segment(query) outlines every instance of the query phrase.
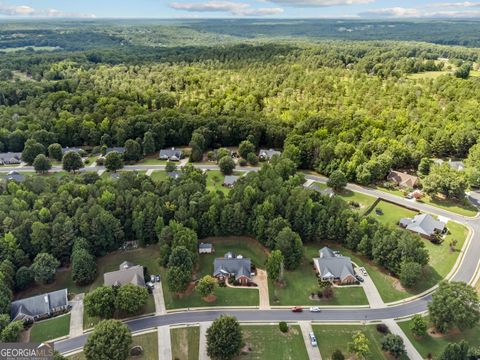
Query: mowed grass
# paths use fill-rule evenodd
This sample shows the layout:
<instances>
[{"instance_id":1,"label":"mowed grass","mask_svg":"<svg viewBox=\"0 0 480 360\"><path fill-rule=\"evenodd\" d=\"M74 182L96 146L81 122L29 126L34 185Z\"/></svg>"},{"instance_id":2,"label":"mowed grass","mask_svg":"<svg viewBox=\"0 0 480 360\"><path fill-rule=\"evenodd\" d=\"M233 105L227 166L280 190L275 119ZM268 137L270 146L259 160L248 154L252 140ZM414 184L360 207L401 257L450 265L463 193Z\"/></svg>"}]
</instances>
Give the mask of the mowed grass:
<instances>
[{"instance_id":1,"label":"mowed grass","mask_svg":"<svg viewBox=\"0 0 480 360\"><path fill-rule=\"evenodd\" d=\"M407 75L407 78L410 79L414 80L421 79L434 79L439 77L443 75L449 74L452 72L450 71L426 71L428 72L424 72L412 74Z\"/></svg>"},{"instance_id":2,"label":"mowed grass","mask_svg":"<svg viewBox=\"0 0 480 360\"><path fill-rule=\"evenodd\" d=\"M179 360L195 360L199 359L199 341L200 331L198 326L187 326L189 327L175 328L171 328L170 333L172 349L172 358Z\"/></svg>"},{"instance_id":3,"label":"mowed grass","mask_svg":"<svg viewBox=\"0 0 480 360\"><path fill-rule=\"evenodd\" d=\"M160 170L158 171L153 171L150 177L153 181L159 183L157 182L166 181L168 178L168 176L166 171L162 171Z\"/></svg>"},{"instance_id":4,"label":"mowed grass","mask_svg":"<svg viewBox=\"0 0 480 360\"><path fill-rule=\"evenodd\" d=\"M324 306L343 305L368 305L368 300L362 287L354 286L334 287L334 297L328 300L323 299L319 300L312 300L309 298L311 293L315 293L320 290L316 274L311 261L313 257L318 257L318 250L324 245L309 245L305 247L305 256L299 268L293 271L284 271L284 277L285 285L281 286L275 284L269 279L269 291L270 305L275 306L314 305Z\"/></svg>"},{"instance_id":5,"label":"mowed grass","mask_svg":"<svg viewBox=\"0 0 480 360\"><path fill-rule=\"evenodd\" d=\"M167 273L166 269L161 269L162 278L166 281L162 281L165 302L168 309L177 308L202 307L209 306L259 306L259 298L258 289L254 287L245 289L237 289L225 287L217 287L215 292L216 300L212 302L205 302L191 286L184 294L177 295L170 292L166 283ZM206 243L214 243L215 254L203 254L199 256L199 265L196 274L197 279L207 275L212 275L213 271L213 262L216 257L223 257L225 253L229 251L234 253L251 259L253 263L259 268L263 268L266 260L267 254L266 250L254 239L246 237L228 237L224 238L208 238L200 240Z\"/></svg>"},{"instance_id":6,"label":"mowed grass","mask_svg":"<svg viewBox=\"0 0 480 360\"><path fill-rule=\"evenodd\" d=\"M345 357L348 358L348 343L352 341L353 335L358 331L363 332L369 341L369 353L365 359L370 360L389 359L382 351L380 342L383 335L377 331L375 325L369 325L365 326L361 325L313 325L312 327L317 339L319 349L323 359L331 359L332 354L336 349L341 350Z\"/></svg>"},{"instance_id":7,"label":"mowed grass","mask_svg":"<svg viewBox=\"0 0 480 360\"><path fill-rule=\"evenodd\" d=\"M144 349L143 354L139 356L130 356L126 359L131 360L149 360L158 359L158 342L157 331L151 333L135 336L133 336L133 341L131 347L139 345ZM67 357L70 360L87 360L83 352Z\"/></svg>"},{"instance_id":8,"label":"mowed grass","mask_svg":"<svg viewBox=\"0 0 480 360\"><path fill-rule=\"evenodd\" d=\"M418 212L384 201L380 201L372 210L368 215L374 218L385 225L389 225L396 226L401 218L411 218L415 216ZM376 213L376 210L381 211L381 215Z\"/></svg>"},{"instance_id":9,"label":"mowed grass","mask_svg":"<svg viewBox=\"0 0 480 360\"><path fill-rule=\"evenodd\" d=\"M65 315L61 315L50 319L37 322L32 326L30 333L30 342L34 342L39 343L50 340L65 336L69 334L70 324L70 313Z\"/></svg>"},{"instance_id":10,"label":"mowed grass","mask_svg":"<svg viewBox=\"0 0 480 360\"><path fill-rule=\"evenodd\" d=\"M430 196L426 196L417 201L437 207L465 216L469 216L472 217L476 215L478 211L478 209L466 199L463 201L455 201L448 199L443 199L433 198L433 200Z\"/></svg>"},{"instance_id":11,"label":"mowed grass","mask_svg":"<svg viewBox=\"0 0 480 360\"><path fill-rule=\"evenodd\" d=\"M361 206L357 208L352 208L354 209L362 213L363 213L369 208L372 206L376 199L376 198L368 195L356 192L346 189L336 195L341 198L347 202L355 202L357 203Z\"/></svg>"},{"instance_id":12,"label":"mowed grass","mask_svg":"<svg viewBox=\"0 0 480 360\"><path fill-rule=\"evenodd\" d=\"M243 338L247 348L252 350L239 356L238 359L253 360L309 360L300 328L298 325L291 326L287 333L282 333L277 325L259 325L255 326L242 326Z\"/></svg>"},{"instance_id":13,"label":"mowed grass","mask_svg":"<svg viewBox=\"0 0 480 360\"><path fill-rule=\"evenodd\" d=\"M480 346L480 324L477 324L474 328L462 331L454 330L445 335L436 334L436 336L431 336L428 334L421 338L415 337L410 329L412 321L404 321L398 322L398 324L412 343L422 356L425 359L430 352L433 356L433 359L438 359L446 346L450 343L457 343L461 340L465 340L472 346Z\"/></svg>"}]
</instances>

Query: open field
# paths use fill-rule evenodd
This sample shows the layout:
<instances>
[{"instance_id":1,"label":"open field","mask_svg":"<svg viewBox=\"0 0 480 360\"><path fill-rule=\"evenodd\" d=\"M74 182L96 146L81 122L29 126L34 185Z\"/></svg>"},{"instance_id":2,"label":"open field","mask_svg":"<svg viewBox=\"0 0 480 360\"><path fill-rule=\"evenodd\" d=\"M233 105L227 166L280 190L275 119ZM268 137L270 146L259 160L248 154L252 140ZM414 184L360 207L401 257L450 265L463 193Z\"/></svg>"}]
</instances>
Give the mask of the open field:
<instances>
[{"instance_id":1,"label":"open field","mask_svg":"<svg viewBox=\"0 0 480 360\"><path fill-rule=\"evenodd\" d=\"M424 338L418 338L413 335L410 329L411 324L411 320L407 321L398 322L399 325L410 340L423 357L426 358L430 352L433 356L433 360L438 359L441 354L448 343L455 343L465 339L471 346L480 346L480 324L477 324L474 328L462 331L452 330L449 334L437 336L426 335Z\"/></svg>"},{"instance_id":2,"label":"open field","mask_svg":"<svg viewBox=\"0 0 480 360\"><path fill-rule=\"evenodd\" d=\"M401 218L410 218L416 215L417 212L408 209L394 204L383 201L380 201L372 210L368 215L376 219L380 222L386 225L391 225L396 226ZM376 212L377 210L382 212L382 214L377 214Z\"/></svg>"},{"instance_id":3,"label":"open field","mask_svg":"<svg viewBox=\"0 0 480 360\"><path fill-rule=\"evenodd\" d=\"M252 350L238 357L238 359L255 360L307 360L308 356L299 325L290 326L289 332L284 334L279 329L278 325L253 325L251 326L242 326L243 336L246 346Z\"/></svg>"},{"instance_id":4,"label":"open field","mask_svg":"<svg viewBox=\"0 0 480 360\"><path fill-rule=\"evenodd\" d=\"M30 331L30 342L35 342L39 343L47 341L61 337L69 334L70 326L70 314L65 314L67 315L62 315L46 320L41 321L34 323Z\"/></svg>"},{"instance_id":5,"label":"open field","mask_svg":"<svg viewBox=\"0 0 480 360\"><path fill-rule=\"evenodd\" d=\"M144 351L142 355L138 356L129 356L126 360L147 360L158 359L158 344L157 331L151 333L135 336L133 337L133 341L131 347L138 345L142 346ZM86 358L82 351L81 353L76 354L68 357L69 360L85 360Z\"/></svg>"},{"instance_id":6,"label":"open field","mask_svg":"<svg viewBox=\"0 0 480 360\"><path fill-rule=\"evenodd\" d=\"M365 359L370 360L389 359L381 349L381 344L380 342L383 335L377 331L375 325L369 325L365 326L361 325L313 325L313 330L316 336L319 348L323 359L330 359L332 354L336 349L341 350L345 357L348 358L348 343L352 341L352 336L358 331L364 332L369 342L369 354Z\"/></svg>"},{"instance_id":7,"label":"open field","mask_svg":"<svg viewBox=\"0 0 480 360\"><path fill-rule=\"evenodd\" d=\"M172 350L172 358L180 360L197 360L199 357L199 341L200 331L198 326L190 326L186 327L176 328L171 328L170 331Z\"/></svg>"},{"instance_id":8,"label":"open field","mask_svg":"<svg viewBox=\"0 0 480 360\"><path fill-rule=\"evenodd\" d=\"M318 251L322 246L309 245L305 247L306 253L299 268L294 271L285 271L284 276L286 286L280 286L276 285L271 281L269 281L269 289L270 303L272 306L315 305L323 306L336 305L368 305L368 301L362 287L354 286L334 287L334 298L327 300L323 299L319 300L313 300L309 299L310 293L315 293L320 290L316 274L311 263L313 256L318 257Z\"/></svg>"},{"instance_id":9,"label":"open field","mask_svg":"<svg viewBox=\"0 0 480 360\"><path fill-rule=\"evenodd\" d=\"M443 75L446 75L451 73L451 71L426 71L428 72L424 72L412 74L407 75L407 78L410 79L416 80L417 79L434 79L439 77Z\"/></svg>"},{"instance_id":10,"label":"open field","mask_svg":"<svg viewBox=\"0 0 480 360\"><path fill-rule=\"evenodd\" d=\"M341 198L347 202L355 202L359 204L361 206L358 208L352 208L357 210L362 213L364 212L375 202L376 198L371 196L360 193L345 189L337 195L337 196Z\"/></svg>"}]
</instances>

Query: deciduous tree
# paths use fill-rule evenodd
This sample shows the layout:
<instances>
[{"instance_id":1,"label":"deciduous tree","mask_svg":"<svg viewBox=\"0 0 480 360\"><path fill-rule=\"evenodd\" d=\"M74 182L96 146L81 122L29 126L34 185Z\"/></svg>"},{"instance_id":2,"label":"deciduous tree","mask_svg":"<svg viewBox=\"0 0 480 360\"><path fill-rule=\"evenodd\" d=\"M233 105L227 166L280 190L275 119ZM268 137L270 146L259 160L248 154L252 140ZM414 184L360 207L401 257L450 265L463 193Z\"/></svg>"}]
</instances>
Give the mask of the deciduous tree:
<instances>
[{"instance_id":1,"label":"deciduous tree","mask_svg":"<svg viewBox=\"0 0 480 360\"><path fill-rule=\"evenodd\" d=\"M222 360L229 360L239 354L242 346L243 346L243 337L240 325L236 319L236 318L230 316L222 315L213 322L211 326L207 330L207 354L212 358Z\"/></svg>"},{"instance_id":2,"label":"deciduous tree","mask_svg":"<svg viewBox=\"0 0 480 360\"><path fill-rule=\"evenodd\" d=\"M103 320L95 326L93 333L88 337L84 349L84 353L87 359L88 360L109 360L113 359L118 360L126 360L129 354L129 349L132 342L132 336L130 331L126 325L116 320Z\"/></svg>"}]
</instances>

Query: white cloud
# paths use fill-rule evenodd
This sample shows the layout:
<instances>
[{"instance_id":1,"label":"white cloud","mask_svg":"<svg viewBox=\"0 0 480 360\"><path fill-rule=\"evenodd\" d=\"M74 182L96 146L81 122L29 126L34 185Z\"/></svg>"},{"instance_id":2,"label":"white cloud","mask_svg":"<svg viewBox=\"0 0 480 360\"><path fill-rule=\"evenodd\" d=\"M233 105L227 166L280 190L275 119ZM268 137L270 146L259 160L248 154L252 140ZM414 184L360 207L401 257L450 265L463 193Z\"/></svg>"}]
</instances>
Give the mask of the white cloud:
<instances>
[{"instance_id":1,"label":"white cloud","mask_svg":"<svg viewBox=\"0 0 480 360\"><path fill-rule=\"evenodd\" d=\"M425 9L415 8L410 8L395 7L391 8L374 9L367 11L357 14L361 17L368 18L475 18L480 17L480 11L473 10L457 11L426 11Z\"/></svg>"},{"instance_id":2,"label":"white cloud","mask_svg":"<svg viewBox=\"0 0 480 360\"><path fill-rule=\"evenodd\" d=\"M268 0L271 2L276 3L282 5L294 7L328 7L348 5L357 5L373 3L376 0Z\"/></svg>"},{"instance_id":3,"label":"white cloud","mask_svg":"<svg viewBox=\"0 0 480 360\"><path fill-rule=\"evenodd\" d=\"M77 17L88 18L93 18L96 16L92 14L84 14L64 12L56 9L38 9L25 5L21 5L17 6L11 5L4 3L0 3L0 15L22 17L72 17L79 18Z\"/></svg>"},{"instance_id":4,"label":"white cloud","mask_svg":"<svg viewBox=\"0 0 480 360\"><path fill-rule=\"evenodd\" d=\"M466 1L464 2L440 2L428 4L427 6L431 8L465 8L480 7L480 2L472 2Z\"/></svg>"},{"instance_id":5,"label":"white cloud","mask_svg":"<svg viewBox=\"0 0 480 360\"><path fill-rule=\"evenodd\" d=\"M169 6L174 9L192 12L224 12L239 16L260 16L275 15L283 13L283 9L278 7L266 8L253 8L248 4L229 1L206 1L208 2L192 3L183 3L175 2L170 4Z\"/></svg>"}]
</instances>

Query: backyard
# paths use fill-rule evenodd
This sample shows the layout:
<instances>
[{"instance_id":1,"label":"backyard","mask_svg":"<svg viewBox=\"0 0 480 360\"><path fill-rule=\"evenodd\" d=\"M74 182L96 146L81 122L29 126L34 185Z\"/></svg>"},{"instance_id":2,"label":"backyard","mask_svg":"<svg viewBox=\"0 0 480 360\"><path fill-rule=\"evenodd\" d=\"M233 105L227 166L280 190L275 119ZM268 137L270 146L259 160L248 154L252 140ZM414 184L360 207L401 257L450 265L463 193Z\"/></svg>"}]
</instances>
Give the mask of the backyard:
<instances>
[{"instance_id":1,"label":"backyard","mask_svg":"<svg viewBox=\"0 0 480 360\"><path fill-rule=\"evenodd\" d=\"M175 328L171 328L170 332L172 351L172 358L179 360L195 360L199 359L199 341L200 331L198 326L186 326L188 327Z\"/></svg>"},{"instance_id":2,"label":"backyard","mask_svg":"<svg viewBox=\"0 0 480 360\"><path fill-rule=\"evenodd\" d=\"M368 195L346 189L345 189L336 195L341 198L347 202L347 203L354 202L358 203L360 205L358 208L354 208L354 209L359 211L359 212L363 213L367 210L372 206L376 199L376 198Z\"/></svg>"},{"instance_id":3,"label":"backyard","mask_svg":"<svg viewBox=\"0 0 480 360\"><path fill-rule=\"evenodd\" d=\"M330 359L334 351L338 349L348 358L348 343L352 341L353 335L358 331L363 332L369 341L369 355L367 355L366 360L370 360L389 359L389 358L381 349L381 344L380 342L383 335L377 331L375 325L339 325L334 324L330 325L313 325L313 330L317 339L318 345L323 359Z\"/></svg>"},{"instance_id":4,"label":"backyard","mask_svg":"<svg viewBox=\"0 0 480 360\"><path fill-rule=\"evenodd\" d=\"M243 336L246 351L237 359L260 360L309 360L299 325L290 326L288 333L282 333L277 325L261 325L253 326L242 326Z\"/></svg>"},{"instance_id":5,"label":"backyard","mask_svg":"<svg viewBox=\"0 0 480 360\"><path fill-rule=\"evenodd\" d=\"M30 342L40 343L42 342L51 340L68 335L70 327L70 314L65 314L67 315L62 315L46 320L41 321L34 323L30 330Z\"/></svg>"},{"instance_id":6,"label":"backyard","mask_svg":"<svg viewBox=\"0 0 480 360\"><path fill-rule=\"evenodd\" d=\"M427 335L422 338L418 338L413 335L410 329L411 324L411 320L405 321L398 322L399 325L418 351L419 351L423 358L426 358L429 353L433 354L433 359L438 359L440 354L441 354L448 343L455 343L465 339L471 346L480 346L480 324L477 324L474 328L462 331L456 330L452 330L449 334L441 335L436 334L435 336Z\"/></svg>"},{"instance_id":7,"label":"backyard","mask_svg":"<svg viewBox=\"0 0 480 360\"><path fill-rule=\"evenodd\" d=\"M145 360L158 359L158 344L157 331L153 332L136 336L133 337L133 342L131 347L139 345L143 348L143 354L139 356L129 356L126 360ZM70 360L86 360L86 358L82 351L80 353L67 357Z\"/></svg>"},{"instance_id":8,"label":"backyard","mask_svg":"<svg viewBox=\"0 0 480 360\"><path fill-rule=\"evenodd\" d=\"M368 305L368 301L362 287L354 286L334 287L334 297L330 299L310 300L310 293L315 293L320 290L316 274L311 263L313 257L318 257L318 250L324 246L309 245L305 245L305 256L299 268L293 271L285 271L284 275L285 285L283 286L275 285L270 279L269 284L269 291L270 303L272 306L317 305L325 306L334 305Z\"/></svg>"}]
</instances>

